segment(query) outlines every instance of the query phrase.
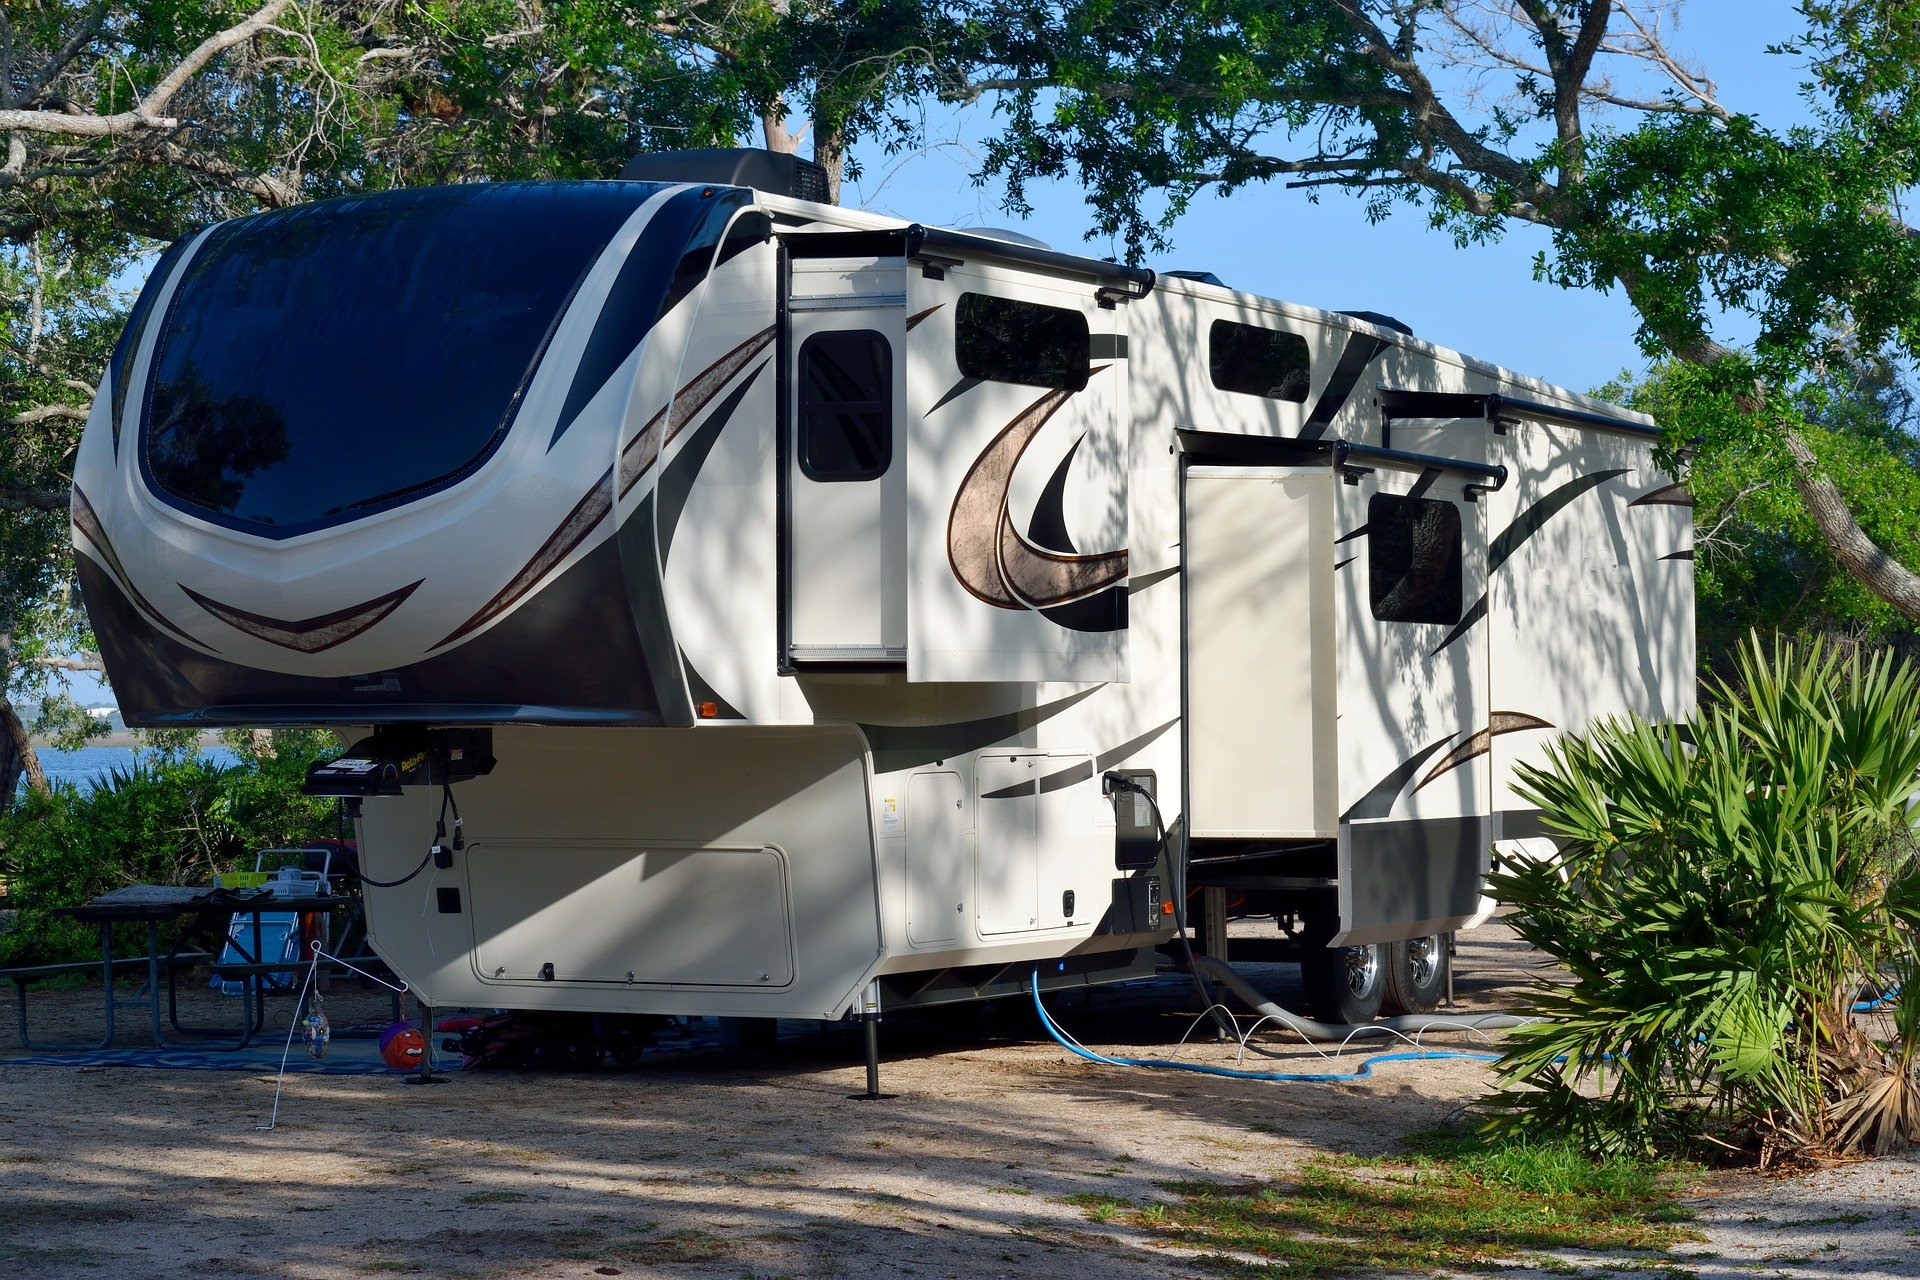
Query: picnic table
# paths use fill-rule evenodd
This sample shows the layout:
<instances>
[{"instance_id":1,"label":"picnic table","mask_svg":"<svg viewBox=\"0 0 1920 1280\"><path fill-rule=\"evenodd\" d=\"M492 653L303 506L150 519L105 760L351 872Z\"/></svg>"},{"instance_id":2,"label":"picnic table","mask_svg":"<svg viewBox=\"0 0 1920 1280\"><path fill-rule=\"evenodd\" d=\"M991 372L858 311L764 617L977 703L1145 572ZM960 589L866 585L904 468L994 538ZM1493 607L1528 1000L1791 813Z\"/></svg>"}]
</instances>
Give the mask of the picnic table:
<instances>
[{"instance_id":1,"label":"picnic table","mask_svg":"<svg viewBox=\"0 0 1920 1280\"><path fill-rule=\"evenodd\" d=\"M146 1007L155 1046L170 1047L162 1024L161 993L164 978L167 1021L179 1035L206 1037L235 1035L238 1041L222 1048L243 1049L266 1024L267 976L299 967L302 962L263 961L261 914L270 911L326 912L358 903L352 895L276 896L271 887L240 889L139 884L114 889L77 906L59 909L77 920L99 925L100 960L0 969L16 986L19 1037L24 1048L41 1049L107 1049L113 1045L117 1009ZM202 1028L182 1025L177 1010L177 978L180 970L215 959L210 953L179 951L179 933L164 951L161 925L216 913L251 917L251 948L231 935L228 942L244 957L244 964L219 963L215 971L244 981L241 1028ZM28 988L34 981L63 974L96 972L102 977L104 1034L98 1045L35 1043L28 1034ZM145 924L145 955L115 956L114 925ZM120 996L114 983L118 974L145 971L145 981L133 996Z\"/></svg>"}]
</instances>

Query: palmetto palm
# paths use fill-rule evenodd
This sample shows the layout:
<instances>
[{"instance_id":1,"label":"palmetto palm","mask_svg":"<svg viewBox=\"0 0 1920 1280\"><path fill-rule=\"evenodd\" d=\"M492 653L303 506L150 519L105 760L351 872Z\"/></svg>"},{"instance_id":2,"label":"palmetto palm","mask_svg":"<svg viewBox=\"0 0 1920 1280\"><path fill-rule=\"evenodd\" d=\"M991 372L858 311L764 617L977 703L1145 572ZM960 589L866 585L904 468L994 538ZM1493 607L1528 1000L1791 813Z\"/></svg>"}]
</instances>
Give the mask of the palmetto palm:
<instances>
[{"instance_id":1,"label":"palmetto palm","mask_svg":"<svg viewBox=\"0 0 1920 1280\"><path fill-rule=\"evenodd\" d=\"M1505 864L1493 877L1496 894L1518 907L1517 930L1568 967L1572 985L1544 984L1533 1004L1547 1020L1516 1031L1500 1067L1506 1088L1494 1101L1496 1124L1574 1133L1596 1150L1669 1148L1702 1137L1838 1149L1879 1151L1920 1137L1920 1090L1913 1059L1920 991L1908 987L1879 1010L1856 1011L1859 993L1899 982L1914 969L1920 901L1913 806L1920 795L1920 674L1886 654L1842 654L1824 645L1765 644L1754 638L1742 653L1735 681L1710 687L1704 707L1685 725L1612 720L1552 748L1545 768L1521 770L1521 793L1541 808L1562 849L1555 862Z\"/></svg>"}]
</instances>

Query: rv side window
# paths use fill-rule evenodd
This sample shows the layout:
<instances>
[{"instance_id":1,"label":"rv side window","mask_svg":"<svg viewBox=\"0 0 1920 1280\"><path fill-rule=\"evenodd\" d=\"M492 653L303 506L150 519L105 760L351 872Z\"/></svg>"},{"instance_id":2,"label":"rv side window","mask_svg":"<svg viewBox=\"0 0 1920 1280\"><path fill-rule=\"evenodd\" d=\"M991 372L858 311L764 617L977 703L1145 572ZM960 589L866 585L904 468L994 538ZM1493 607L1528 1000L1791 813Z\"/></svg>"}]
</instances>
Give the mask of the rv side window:
<instances>
[{"instance_id":1,"label":"rv side window","mask_svg":"<svg viewBox=\"0 0 1920 1280\"><path fill-rule=\"evenodd\" d=\"M1304 402L1308 393L1310 368L1307 343L1301 335L1218 319L1211 326L1209 337L1209 364L1212 384L1220 390L1294 402Z\"/></svg>"},{"instance_id":2,"label":"rv side window","mask_svg":"<svg viewBox=\"0 0 1920 1280\"><path fill-rule=\"evenodd\" d=\"M1076 390L1084 388L1088 378L1090 336L1085 317L1077 311L978 293L964 293L959 301L956 319L956 357L961 374L968 377L1042 387Z\"/></svg>"},{"instance_id":3,"label":"rv side window","mask_svg":"<svg viewBox=\"0 0 1920 1280\"><path fill-rule=\"evenodd\" d=\"M1461 523L1457 507L1452 502L1378 494L1370 499L1367 520L1371 608L1375 619L1387 622L1453 624L1461 618L1463 585Z\"/></svg>"},{"instance_id":4,"label":"rv side window","mask_svg":"<svg viewBox=\"0 0 1920 1280\"><path fill-rule=\"evenodd\" d=\"M884 475L890 465L892 438L892 352L886 337L874 330L818 332L803 342L798 359L800 462L803 473L815 481L860 481Z\"/></svg>"}]
</instances>

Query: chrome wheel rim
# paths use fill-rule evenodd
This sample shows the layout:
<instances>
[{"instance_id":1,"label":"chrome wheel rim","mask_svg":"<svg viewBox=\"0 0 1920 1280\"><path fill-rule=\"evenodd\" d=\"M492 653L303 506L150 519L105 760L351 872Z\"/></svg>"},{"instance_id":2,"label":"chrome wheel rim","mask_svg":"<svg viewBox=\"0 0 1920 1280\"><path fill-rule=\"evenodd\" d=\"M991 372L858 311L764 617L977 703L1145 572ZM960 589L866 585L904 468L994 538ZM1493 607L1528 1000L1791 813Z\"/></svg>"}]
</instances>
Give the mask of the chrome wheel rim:
<instances>
[{"instance_id":1,"label":"chrome wheel rim","mask_svg":"<svg viewBox=\"0 0 1920 1280\"><path fill-rule=\"evenodd\" d=\"M1434 982L1438 975L1441 955L1440 940L1436 934L1411 940L1408 945L1408 961L1409 975L1416 987L1424 988Z\"/></svg>"},{"instance_id":2,"label":"chrome wheel rim","mask_svg":"<svg viewBox=\"0 0 1920 1280\"><path fill-rule=\"evenodd\" d=\"M1349 989L1355 996L1364 996L1370 993L1379 977L1379 967L1378 948L1373 946L1358 946L1346 948L1346 970Z\"/></svg>"}]
</instances>

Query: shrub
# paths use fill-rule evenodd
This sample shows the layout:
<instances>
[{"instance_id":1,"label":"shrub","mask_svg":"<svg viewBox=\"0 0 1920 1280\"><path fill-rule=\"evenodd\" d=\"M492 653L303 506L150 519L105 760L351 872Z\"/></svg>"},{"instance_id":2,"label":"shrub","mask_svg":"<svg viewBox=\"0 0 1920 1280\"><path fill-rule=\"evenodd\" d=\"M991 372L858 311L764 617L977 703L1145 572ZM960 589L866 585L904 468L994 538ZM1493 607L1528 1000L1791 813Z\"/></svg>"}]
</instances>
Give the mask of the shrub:
<instances>
[{"instance_id":1,"label":"shrub","mask_svg":"<svg viewBox=\"0 0 1920 1280\"><path fill-rule=\"evenodd\" d=\"M1494 892L1517 908L1517 932L1568 967L1571 986L1543 985L1533 1005L1548 1020L1517 1030L1499 1067L1505 1088L1493 1101L1493 1128L1574 1139L1591 1152L1670 1151L1703 1141L1759 1149L1763 1161L1783 1147L1877 1152L1920 1139L1920 1086L1913 1063L1920 993L1908 983L1884 1010L1856 1012L1859 995L1903 983L1915 968L1920 886L1915 857L1916 770L1920 770L1920 676L1892 658L1780 642L1770 651L1756 637L1741 654L1734 682L1710 685L1704 707L1684 726L1616 720L1554 746L1546 768L1520 770L1521 793L1540 807L1563 848L1552 863L1507 863L1493 877Z\"/></svg>"},{"instance_id":2,"label":"shrub","mask_svg":"<svg viewBox=\"0 0 1920 1280\"><path fill-rule=\"evenodd\" d=\"M15 929L0 936L0 964L92 959L98 954L98 931L54 912L121 885L136 883L207 885L221 871L249 868L258 849L295 846L335 833L334 802L300 794L307 764L335 748L331 734L300 731L274 734L269 753L242 753L238 764L225 765L205 757L192 742L167 741L136 752L131 766L112 769L89 791L61 783L45 792L24 791L0 817L0 871L8 882L10 904L18 909Z\"/></svg>"}]
</instances>

